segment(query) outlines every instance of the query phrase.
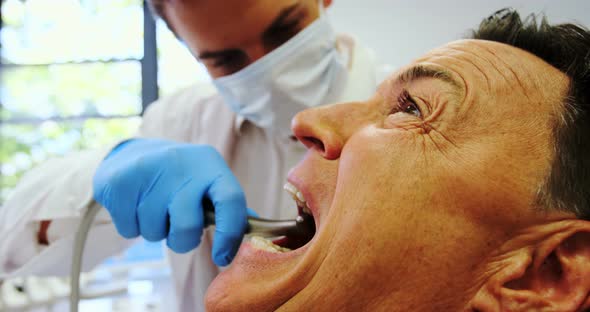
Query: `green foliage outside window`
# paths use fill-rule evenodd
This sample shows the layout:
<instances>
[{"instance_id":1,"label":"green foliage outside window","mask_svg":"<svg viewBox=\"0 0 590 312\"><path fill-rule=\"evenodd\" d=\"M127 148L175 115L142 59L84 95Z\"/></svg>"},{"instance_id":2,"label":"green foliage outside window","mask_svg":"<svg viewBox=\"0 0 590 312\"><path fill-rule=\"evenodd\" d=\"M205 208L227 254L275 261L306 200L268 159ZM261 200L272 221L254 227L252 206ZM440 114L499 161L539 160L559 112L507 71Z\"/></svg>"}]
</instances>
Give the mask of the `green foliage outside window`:
<instances>
[{"instance_id":1,"label":"green foliage outside window","mask_svg":"<svg viewBox=\"0 0 590 312\"><path fill-rule=\"evenodd\" d=\"M3 26L0 30L0 60L2 67L0 74L0 204L4 201L25 172L49 158L64 155L77 150L103 147L133 135L138 129L142 109L141 96L141 59L143 55L143 0L1 0ZM157 25L158 81L161 96L198 82L205 83L210 80L204 68L160 21Z\"/></svg>"}]
</instances>

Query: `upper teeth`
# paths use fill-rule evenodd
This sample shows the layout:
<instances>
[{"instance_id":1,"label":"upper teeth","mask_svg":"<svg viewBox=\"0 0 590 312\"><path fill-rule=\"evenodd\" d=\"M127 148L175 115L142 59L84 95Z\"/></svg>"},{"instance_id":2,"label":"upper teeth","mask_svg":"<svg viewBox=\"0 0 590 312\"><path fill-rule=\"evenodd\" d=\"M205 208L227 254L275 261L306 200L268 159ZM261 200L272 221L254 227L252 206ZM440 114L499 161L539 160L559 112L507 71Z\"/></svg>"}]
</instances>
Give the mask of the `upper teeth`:
<instances>
[{"instance_id":1,"label":"upper teeth","mask_svg":"<svg viewBox=\"0 0 590 312\"><path fill-rule=\"evenodd\" d=\"M292 184L288 182L284 185L284 190L291 194L293 198L302 209L302 211L308 214L312 214L312 213L307 204L306 200L303 195L301 191L300 191Z\"/></svg>"}]
</instances>

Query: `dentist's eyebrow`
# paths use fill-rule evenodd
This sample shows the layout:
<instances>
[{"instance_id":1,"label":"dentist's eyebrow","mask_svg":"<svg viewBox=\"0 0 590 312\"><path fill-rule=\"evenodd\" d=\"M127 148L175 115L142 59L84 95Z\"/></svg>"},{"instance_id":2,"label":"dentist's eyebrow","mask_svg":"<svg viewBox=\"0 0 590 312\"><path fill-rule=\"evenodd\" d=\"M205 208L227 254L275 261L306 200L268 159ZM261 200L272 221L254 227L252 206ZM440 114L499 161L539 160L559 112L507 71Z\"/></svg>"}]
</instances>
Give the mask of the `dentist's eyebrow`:
<instances>
[{"instance_id":1,"label":"dentist's eyebrow","mask_svg":"<svg viewBox=\"0 0 590 312\"><path fill-rule=\"evenodd\" d=\"M280 27L287 17L296 10L301 9L301 3L298 2L281 10L275 19L271 22L270 26L265 29L263 33L263 36L268 33L273 31L275 29ZM200 60L208 59L228 57L245 54L242 50L235 48L226 49L217 51L204 51L200 53L196 58Z\"/></svg>"},{"instance_id":2,"label":"dentist's eyebrow","mask_svg":"<svg viewBox=\"0 0 590 312\"><path fill-rule=\"evenodd\" d=\"M277 31L277 29L281 29L289 16L293 13L297 13L297 11L301 11L303 9L302 4L298 2L283 9L282 9L274 20L265 30L262 35L263 38L268 36ZM302 13L304 12L300 12L294 17L297 22L303 18ZM293 21L289 23L289 24L293 24Z\"/></svg>"},{"instance_id":3,"label":"dentist's eyebrow","mask_svg":"<svg viewBox=\"0 0 590 312\"><path fill-rule=\"evenodd\" d=\"M463 85L456 80L451 73L443 69L437 67L424 65L416 65L402 72L398 75L396 80L402 83L406 83L423 78L428 78L437 79L445 82L449 84L457 91L463 91Z\"/></svg>"}]
</instances>

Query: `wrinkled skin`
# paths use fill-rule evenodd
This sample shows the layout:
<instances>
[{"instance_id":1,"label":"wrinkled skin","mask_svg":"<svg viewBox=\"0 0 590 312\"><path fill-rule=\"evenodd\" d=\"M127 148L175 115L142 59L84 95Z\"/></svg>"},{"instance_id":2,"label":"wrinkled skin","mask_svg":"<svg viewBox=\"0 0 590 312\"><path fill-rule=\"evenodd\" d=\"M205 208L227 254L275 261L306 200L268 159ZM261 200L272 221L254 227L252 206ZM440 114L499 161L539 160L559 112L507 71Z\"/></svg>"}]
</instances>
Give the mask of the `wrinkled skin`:
<instances>
[{"instance_id":1,"label":"wrinkled skin","mask_svg":"<svg viewBox=\"0 0 590 312\"><path fill-rule=\"evenodd\" d=\"M446 71L456 85L440 79L426 77L402 81L394 74L380 86L376 95L367 101L326 106L303 111L294 118L292 127L295 134L309 149L304 159L290 173L289 180L302 191L314 213L319 228L312 241L300 249L282 254L272 254L253 249L248 243L244 243L230 268L217 277L208 290L206 304L209 311L270 311L274 310L305 311L321 310L344 311L459 311L472 308L483 288L498 277L508 266L505 261L524 246L532 245L544 232L547 224L558 225L576 218L565 212L540 212L534 205L535 193L548 173L552 157L552 127L569 83L566 76L540 59L524 51L502 44L476 40L463 40L448 44L429 53L401 70L420 65ZM418 106L400 105L398 99L405 89Z\"/></svg>"}]
</instances>

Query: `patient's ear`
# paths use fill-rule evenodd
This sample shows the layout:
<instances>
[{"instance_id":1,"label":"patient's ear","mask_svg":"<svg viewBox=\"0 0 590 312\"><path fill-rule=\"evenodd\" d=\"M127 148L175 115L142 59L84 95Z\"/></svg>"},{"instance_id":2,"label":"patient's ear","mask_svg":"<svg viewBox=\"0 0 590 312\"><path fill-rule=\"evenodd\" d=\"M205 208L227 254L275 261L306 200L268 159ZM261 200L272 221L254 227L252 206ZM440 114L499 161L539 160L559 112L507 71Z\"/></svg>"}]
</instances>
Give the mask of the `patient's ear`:
<instances>
[{"instance_id":1,"label":"patient's ear","mask_svg":"<svg viewBox=\"0 0 590 312\"><path fill-rule=\"evenodd\" d=\"M590 311L590 222L581 220L575 220L560 231L555 231L530 245L507 254L502 260L498 270L493 273L470 302L470 309L476 311Z\"/></svg>"}]
</instances>

